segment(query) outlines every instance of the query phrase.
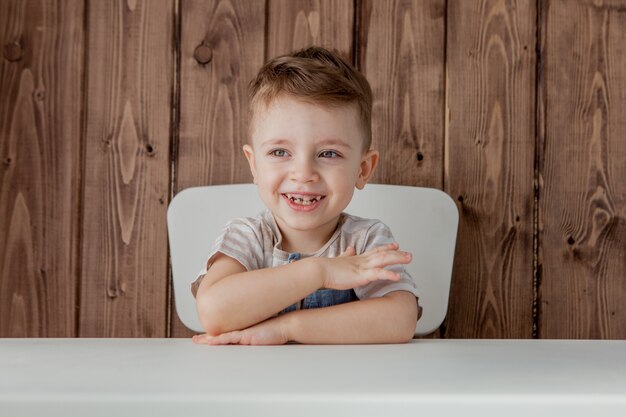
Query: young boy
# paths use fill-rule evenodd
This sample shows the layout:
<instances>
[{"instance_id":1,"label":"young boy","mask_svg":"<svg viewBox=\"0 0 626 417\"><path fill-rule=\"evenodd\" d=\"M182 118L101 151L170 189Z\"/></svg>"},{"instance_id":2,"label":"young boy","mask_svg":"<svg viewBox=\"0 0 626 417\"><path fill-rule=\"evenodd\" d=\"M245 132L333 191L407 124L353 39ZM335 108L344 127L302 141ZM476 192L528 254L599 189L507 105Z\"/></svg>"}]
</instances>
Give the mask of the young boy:
<instances>
[{"instance_id":1,"label":"young boy","mask_svg":"<svg viewBox=\"0 0 626 417\"><path fill-rule=\"evenodd\" d=\"M199 278L192 286L200 320L207 334L193 336L194 343L217 344L282 344L292 341L302 343L403 343L412 339L418 315L417 289L402 265L411 262L411 253L400 251L388 228L381 221L365 219L343 213L351 199L355 188L363 189L375 170L380 155L370 147L372 95L368 81L337 55L321 48L313 47L271 60L265 65L250 85L250 112L249 143L242 147L261 198L268 210L255 218L240 218L232 220L218 239Z\"/></svg>"}]
</instances>

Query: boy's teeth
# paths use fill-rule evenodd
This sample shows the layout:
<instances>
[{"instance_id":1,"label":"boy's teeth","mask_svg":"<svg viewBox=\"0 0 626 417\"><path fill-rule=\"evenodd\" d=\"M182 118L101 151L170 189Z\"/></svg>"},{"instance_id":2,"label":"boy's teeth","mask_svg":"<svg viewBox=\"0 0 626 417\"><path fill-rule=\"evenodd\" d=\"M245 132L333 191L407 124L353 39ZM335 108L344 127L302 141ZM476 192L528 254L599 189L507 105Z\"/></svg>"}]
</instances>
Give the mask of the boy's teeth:
<instances>
[{"instance_id":1,"label":"boy's teeth","mask_svg":"<svg viewBox=\"0 0 626 417\"><path fill-rule=\"evenodd\" d=\"M318 201L322 198L322 196L318 196L308 197L308 199L304 199L303 197L290 194L286 194L287 197L293 202L303 205L310 205Z\"/></svg>"}]
</instances>

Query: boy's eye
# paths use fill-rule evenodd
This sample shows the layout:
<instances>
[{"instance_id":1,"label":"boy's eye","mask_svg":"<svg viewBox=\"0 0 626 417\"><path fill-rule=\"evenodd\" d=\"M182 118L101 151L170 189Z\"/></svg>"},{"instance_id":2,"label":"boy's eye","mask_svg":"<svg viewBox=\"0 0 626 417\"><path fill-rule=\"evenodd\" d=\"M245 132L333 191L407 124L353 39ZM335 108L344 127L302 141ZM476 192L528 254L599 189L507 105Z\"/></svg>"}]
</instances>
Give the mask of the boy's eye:
<instances>
[{"instance_id":1,"label":"boy's eye","mask_svg":"<svg viewBox=\"0 0 626 417\"><path fill-rule=\"evenodd\" d=\"M281 157L287 156L287 151L283 149L276 149L271 151L268 153L272 156Z\"/></svg>"},{"instance_id":2,"label":"boy's eye","mask_svg":"<svg viewBox=\"0 0 626 417\"><path fill-rule=\"evenodd\" d=\"M330 150L325 150L320 153L319 156L323 158L336 158L340 156L336 151Z\"/></svg>"}]
</instances>

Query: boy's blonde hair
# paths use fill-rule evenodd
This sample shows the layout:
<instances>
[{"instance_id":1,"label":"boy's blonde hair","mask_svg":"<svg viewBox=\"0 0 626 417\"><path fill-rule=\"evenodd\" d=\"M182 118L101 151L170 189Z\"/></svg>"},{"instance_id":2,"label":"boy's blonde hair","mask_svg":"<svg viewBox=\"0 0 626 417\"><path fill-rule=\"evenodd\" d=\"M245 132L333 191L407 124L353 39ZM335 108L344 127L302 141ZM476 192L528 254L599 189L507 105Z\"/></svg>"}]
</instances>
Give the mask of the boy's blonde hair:
<instances>
[{"instance_id":1,"label":"boy's blonde hair","mask_svg":"<svg viewBox=\"0 0 626 417\"><path fill-rule=\"evenodd\" d=\"M346 105L352 103L356 103L359 110L364 135L363 140L363 151L369 150L371 143L371 127L372 93L371 88L366 78L343 59L339 55L336 51L330 51L320 47L311 47L274 58L265 64L259 71L256 77L249 85L249 135L251 135L254 124L255 112L259 110L262 105L267 106L281 94L286 94L313 104L328 106Z\"/></svg>"}]
</instances>

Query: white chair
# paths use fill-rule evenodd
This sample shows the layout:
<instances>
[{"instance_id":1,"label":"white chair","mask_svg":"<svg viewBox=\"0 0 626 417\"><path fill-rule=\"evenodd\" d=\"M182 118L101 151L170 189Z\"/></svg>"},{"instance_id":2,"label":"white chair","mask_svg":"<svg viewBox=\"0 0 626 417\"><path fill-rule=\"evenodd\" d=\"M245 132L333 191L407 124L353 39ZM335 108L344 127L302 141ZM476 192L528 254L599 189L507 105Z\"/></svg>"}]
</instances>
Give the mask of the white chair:
<instances>
[{"instance_id":1,"label":"white chair","mask_svg":"<svg viewBox=\"0 0 626 417\"><path fill-rule=\"evenodd\" d=\"M389 226L401 248L413 253L413 261L405 267L415 281L421 293L420 304L423 308L422 316L417 322L415 334L419 336L428 334L436 330L444 320L447 310L458 222L458 211L454 202L448 195L437 189L403 186L368 184L363 191L355 190L353 199L345 212L362 217L379 219ZM202 332L190 286L205 263L209 251L230 218L257 215L264 207L253 184L239 184L188 188L178 193L169 205L167 216L176 307L178 315L184 325L195 331Z\"/></svg>"}]
</instances>

